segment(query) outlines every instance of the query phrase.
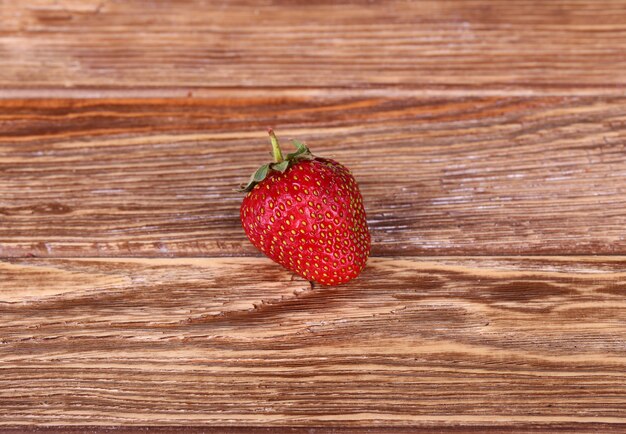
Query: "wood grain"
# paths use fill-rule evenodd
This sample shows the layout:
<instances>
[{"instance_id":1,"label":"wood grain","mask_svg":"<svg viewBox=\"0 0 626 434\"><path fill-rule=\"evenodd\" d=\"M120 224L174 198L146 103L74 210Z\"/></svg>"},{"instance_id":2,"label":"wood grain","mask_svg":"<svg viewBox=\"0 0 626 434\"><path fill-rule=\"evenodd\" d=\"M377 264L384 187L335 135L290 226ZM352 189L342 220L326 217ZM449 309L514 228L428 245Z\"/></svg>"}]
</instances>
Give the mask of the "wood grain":
<instances>
[{"instance_id":1,"label":"wood grain","mask_svg":"<svg viewBox=\"0 0 626 434\"><path fill-rule=\"evenodd\" d=\"M0 87L8 89L131 89L193 89L238 88L267 89L280 88L317 89L340 88L356 90L373 87L465 92L510 91L584 94L591 92L624 92L626 84L626 10L621 0L500 1L392 1L376 2L356 0L339 2L321 0L301 2L199 1L170 2L93 0L51 2L45 0L0 3Z\"/></svg>"},{"instance_id":2,"label":"wood grain","mask_svg":"<svg viewBox=\"0 0 626 434\"><path fill-rule=\"evenodd\" d=\"M273 124L284 137L305 140L318 154L332 157L351 167L361 186L373 238L373 255L526 254L626 254L626 98L353 98L300 98L275 100L271 98L132 100L0 100L0 241L0 256L220 256L259 255L243 234L237 214L242 196L232 190L268 158L269 145L263 126Z\"/></svg>"},{"instance_id":3,"label":"wood grain","mask_svg":"<svg viewBox=\"0 0 626 434\"><path fill-rule=\"evenodd\" d=\"M437 424L442 426L552 423L570 426L592 423L626 424L626 351L625 256L618 257L434 258L373 259L360 279L338 288L314 288L264 258L178 259L15 259L1 261L0 326L0 424L78 424L219 425L396 426Z\"/></svg>"},{"instance_id":4,"label":"wood grain","mask_svg":"<svg viewBox=\"0 0 626 434\"><path fill-rule=\"evenodd\" d=\"M333 427L325 426L303 427L278 427L248 426L242 427L220 426L184 426L184 432L192 434L211 434L215 433L226 434L273 434L277 432L291 434L393 434L452 433L456 434L493 432L504 433L518 432L523 433L553 433L557 432L595 434L599 431L604 433L623 432L619 424L592 423L522 423L515 425L492 423L488 425L475 424L469 425L449 425L444 428L432 425L403 427L399 426L373 427ZM92 434L100 433L115 434L141 433L146 432L161 434L176 434L181 431L181 427L171 426L152 426L148 427L124 426L90 426L87 431ZM16 426L0 428L1 432L10 434L39 433L45 434L56 433L85 433L85 427L67 426L32 426L16 425Z\"/></svg>"},{"instance_id":5,"label":"wood grain","mask_svg":"<svg viewBox=\"0 0 626 434\"><path fill-rule=\"evenodd\" d=\"M600 431L604 433L623 432L623 428L619 424L597 423L519 423L514 426L507 424L491 423L487 425L476 424L468 425L449 425L445 427L429 425L404 427L400 426L372 427L341 427L323 426L305 427L245 426L241 427L223 426L184 426L184 432L192 434L273 434L277 432L291 434L410 434L452 433L456 434L493 432L504 433L548 433L573 432L585 434L595 434ZM115 434L142 433L147 432L161 434L176 434L181 431L181 427L173 426L152 426L148 427L126 426L90 426L87 432L92 433ZM64 425L46 426L34 426L16 425L1 427L0 431L4 434L59 433L85 433L85 427Z\"/></svg>"},{"instance_id":6,"label":"wood grain","mask_svg":"<svg viewBox=\"0 0 626 434\"><path fill-rule=\"evenodd\" d=\"M418 1L237 1L0 0L0 432L116 432L300 433L513 432L625 432L626 420L626 6L622 0ZM373 236L373 257L359 279L338 288L318 288L261 257L245 238L237 216L241 196L233 191L268 156L267 126L274 126L283 137L305 140L316 152L347 164L360 182Z\"/></svg>"}]
</instances>

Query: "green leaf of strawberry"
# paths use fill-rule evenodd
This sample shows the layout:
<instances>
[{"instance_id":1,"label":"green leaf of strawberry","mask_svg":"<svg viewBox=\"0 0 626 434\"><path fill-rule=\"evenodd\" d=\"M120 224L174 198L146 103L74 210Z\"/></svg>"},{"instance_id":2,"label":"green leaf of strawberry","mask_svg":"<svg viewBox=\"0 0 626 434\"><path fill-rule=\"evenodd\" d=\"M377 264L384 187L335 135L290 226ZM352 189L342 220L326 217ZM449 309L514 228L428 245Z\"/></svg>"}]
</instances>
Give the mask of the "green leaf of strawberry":
<instances>
[{"instance_id":1,"label":"green leaf of strawberry","mask_svg":"<svg viewBox=\"0 0 626 434\"><path fill-rule=\"evenodd\" d=\"M254 174L250 178L247 184L241 186L239 191L246 192L251 191L254 186L264 180L271 171L277 171L283 173L293 164L303 159L309 159L314 158L307 147L302 143L296 140L292 140L297 149L295 152L288 154L284 160L276 137L273 131L270 128L269 133L273 148L274 163L268 163L260 166Z\"/></svg>"},{"instance_id":2,"label":"green leaf of strawberry","mask_svg":"<svg viewBox=\"0 0 626 434\"><path fill-rule=\"evenodd\" d=\"M290 161L288 160L281 161L283 162L272 164L271 167L272 169L278 171L282 173L288 168Z\"/></svg>"},{"instance_id":3,"label":"green leaf of strawberry","mask_svg":"<svg viewBox=\"0 0 626 434\"><path fill-rule=\"evenodd\" d=\"M291 160L300 156L302 156L306 154L310 154L310 152L308 148L302 143L296 140L292 140L292 142L297 148L297 150L293 153L288 154L287 156L287 160Z\"/></svg>"}]
</instances>

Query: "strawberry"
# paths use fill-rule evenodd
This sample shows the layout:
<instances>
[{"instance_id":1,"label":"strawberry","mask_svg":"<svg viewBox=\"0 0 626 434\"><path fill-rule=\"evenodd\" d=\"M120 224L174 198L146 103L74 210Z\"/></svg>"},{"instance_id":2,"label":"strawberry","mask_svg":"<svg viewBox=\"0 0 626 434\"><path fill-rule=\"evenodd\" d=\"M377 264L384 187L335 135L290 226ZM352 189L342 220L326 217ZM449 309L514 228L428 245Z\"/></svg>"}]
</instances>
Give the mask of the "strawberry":
<instances>
[{"instance_id":1,"label":"strawberry","mask_svg":"<svg viewBox=\"0 0 626 434\"><path fill-rule=\"evenodd\" d=\"M275 162L262 165L252 176L247 185L241 188L247 193L241 206L240 214L243 228L250 241L268 257L306 279L325 285L335 285L344 283L356 277L364 267L370 252L370 237L361 195L356 182L348 169L336 161L314 156L304 144L293 140L297 150L284 158L273 130L269 130Z\"/></svg>"}]
</instances>

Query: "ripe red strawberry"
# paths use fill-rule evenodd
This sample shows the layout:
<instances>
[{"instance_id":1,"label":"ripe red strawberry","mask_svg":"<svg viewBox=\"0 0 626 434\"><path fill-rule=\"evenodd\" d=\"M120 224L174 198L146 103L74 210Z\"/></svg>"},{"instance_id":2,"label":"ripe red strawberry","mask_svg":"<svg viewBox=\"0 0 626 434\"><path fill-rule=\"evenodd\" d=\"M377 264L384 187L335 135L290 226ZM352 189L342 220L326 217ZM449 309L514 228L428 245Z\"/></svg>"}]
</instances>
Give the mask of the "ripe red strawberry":
<instances>
[{"instance_id":1,"label":"ripe red strawberry","mask_svg":"<svg viewBox=\"0 0 626 434\"><path fill-rule=\"evenodd\" d=\"M252 243L270 258L308 280L318 282L324 285L334 285L346 282L356 277L364 267L370 252L370 237L361 195L353 177L346 167L333 160L313 156L304 144L294 140L297 150L283 158L278 142L272 130L269 130L275 162L261 166L242 190L248 192L241 206L241 221L246 234Z\"/></svg>"}]
</instances>

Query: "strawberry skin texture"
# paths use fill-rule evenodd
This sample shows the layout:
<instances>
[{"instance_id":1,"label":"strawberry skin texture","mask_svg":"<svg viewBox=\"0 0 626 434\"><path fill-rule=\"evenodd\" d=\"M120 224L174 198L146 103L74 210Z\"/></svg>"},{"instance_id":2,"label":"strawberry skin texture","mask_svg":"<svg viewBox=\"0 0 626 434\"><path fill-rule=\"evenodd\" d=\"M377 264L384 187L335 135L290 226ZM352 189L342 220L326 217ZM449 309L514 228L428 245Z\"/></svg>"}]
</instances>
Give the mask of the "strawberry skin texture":
<instances>
[{"instance_id":1,"label":"strawberry skin texture","mask_svg":"<svg viewBox=\"0 0 626 434\"><path fill-rule=\"evenodd\" d=\"M240 210L242 225L250 241L268 257L306 279L325 285L335 285L344 283L356 277L364 267L370 252L371 242L361 195L354 178L346 167L330 159L315 158L311 160L299 161L282 173L274 170L245 196Z\"/></svg>"}]
</instances>

